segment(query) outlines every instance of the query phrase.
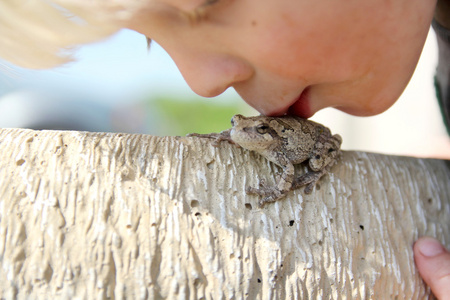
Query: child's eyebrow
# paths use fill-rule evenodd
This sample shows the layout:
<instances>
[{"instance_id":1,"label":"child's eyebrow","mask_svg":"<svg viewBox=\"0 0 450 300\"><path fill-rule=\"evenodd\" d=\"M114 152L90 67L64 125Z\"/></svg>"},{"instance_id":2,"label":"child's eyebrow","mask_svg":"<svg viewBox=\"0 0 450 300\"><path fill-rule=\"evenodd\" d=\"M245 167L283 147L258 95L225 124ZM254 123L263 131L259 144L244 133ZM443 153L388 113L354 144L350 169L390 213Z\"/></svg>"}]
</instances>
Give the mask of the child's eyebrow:
<instances>
[{"instance_id":1,"label":"child's eyebrow","mask_svg":"<svg viewBox=\"0 0 450 300\"><path fill-rule=\"evenodd\" d=\"M183 11L184 12L179 12L179 15L183 15L189 19L190 21L194 23L204 15L204 11L203 11L202 7L198 8L197 8L189 12ZM151 46L152 40L150 37L146 36L147 49L150 50ZM208 2L212 0L207 0Z\"/></svg>"}]
</instances>

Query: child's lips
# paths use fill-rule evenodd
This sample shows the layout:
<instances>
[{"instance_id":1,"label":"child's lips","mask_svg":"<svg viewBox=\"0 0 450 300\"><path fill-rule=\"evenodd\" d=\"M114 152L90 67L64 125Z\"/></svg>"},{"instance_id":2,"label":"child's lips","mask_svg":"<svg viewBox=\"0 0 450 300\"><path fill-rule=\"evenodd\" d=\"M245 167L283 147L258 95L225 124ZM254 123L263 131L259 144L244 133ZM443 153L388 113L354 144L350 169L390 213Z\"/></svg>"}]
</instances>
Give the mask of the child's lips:
<instances>
[{"instance_id":1,"label":"child's lips","mask_svg":"<svg viewBox=\"0 0 450 300\"><path fill-rule=\"evenodd\" d=\"M304 118L309 118L314 114L311 109L309 99L309 88L305 88L300 95L295 101L288 109L288 114L295 115Z\"/></svg>"},{"instance_id":2,"label":"child's lips","mask_svg":"<svg viewBox=\"0 0 450 300\"><path fill-rule=\"evenodd\" d=\"M295 115L306 119L310 117L315 113L311 109L310 105L309 94L309 89L307 86L300 94L297 98L295 98L284 106L277 109L273 109L274 105L270 106L271 109L266 110L261 108L254 107L263 115L272 116Z\"/></svg>"}]
</instances>

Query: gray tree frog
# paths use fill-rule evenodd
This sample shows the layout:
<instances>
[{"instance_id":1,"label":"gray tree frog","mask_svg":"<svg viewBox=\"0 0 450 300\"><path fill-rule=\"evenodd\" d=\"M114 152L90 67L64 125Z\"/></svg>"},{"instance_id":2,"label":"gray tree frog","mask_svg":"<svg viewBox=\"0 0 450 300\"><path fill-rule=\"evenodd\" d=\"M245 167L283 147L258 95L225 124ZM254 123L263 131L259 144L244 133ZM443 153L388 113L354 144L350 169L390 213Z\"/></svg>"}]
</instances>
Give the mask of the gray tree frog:
<instances>
[{"instance_id":1,"label":"gray tree frog","mask_svg":"<svg viewBox=\"0 0 450 300\"><path fill-rule=\"evenodd\" d=\"M294 116L270 117L263 116L247 117L236 115L231 120L232 128L221 133L201 134L193 134L187 135L215 139L214 145L216 146L222 141L227 141L241 147L258 153L270 161L282 167L283 172L276 186L267 186L264 181L260 180L259 188L247 187L246 192L250 194L256 194L264 197L258 202L261 207L267 203L274 202L285 197L289 191L305 186L305 193L310 194L318 180L329 171L339 155L342 138L339 134L332 135L330 130L325 126L309 120ZM307 160L310 171L296 178L294 165L299 164Z\"/></svg>"}]
</instances>

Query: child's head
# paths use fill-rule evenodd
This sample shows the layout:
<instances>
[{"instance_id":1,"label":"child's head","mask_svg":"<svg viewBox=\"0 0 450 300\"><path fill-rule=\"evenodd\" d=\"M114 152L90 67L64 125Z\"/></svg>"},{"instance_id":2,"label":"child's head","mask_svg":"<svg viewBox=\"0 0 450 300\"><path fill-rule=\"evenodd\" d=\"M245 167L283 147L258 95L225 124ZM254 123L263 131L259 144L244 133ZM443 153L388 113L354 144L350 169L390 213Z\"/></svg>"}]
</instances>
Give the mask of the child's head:
<instances>
[{"instance_id":1,"label":"child's head","mask_svg":"<svg viewBox=\"0 0 450 300\"><path fill-rule=\"evenodd\" d=\"M190 87L200 95L208 97L218 95L230 86L234 87L244 100L263 114L278 115L290 112L307 118L322 108L331 106L355 115L370 115L382 112L395 102L412 75L426 37L434 10L435 0L236 0L147 0L145 6L134 12L131 18L122 20L121 26L134 29L160 44L173 58Z\"/></svg>"}]
</instances>

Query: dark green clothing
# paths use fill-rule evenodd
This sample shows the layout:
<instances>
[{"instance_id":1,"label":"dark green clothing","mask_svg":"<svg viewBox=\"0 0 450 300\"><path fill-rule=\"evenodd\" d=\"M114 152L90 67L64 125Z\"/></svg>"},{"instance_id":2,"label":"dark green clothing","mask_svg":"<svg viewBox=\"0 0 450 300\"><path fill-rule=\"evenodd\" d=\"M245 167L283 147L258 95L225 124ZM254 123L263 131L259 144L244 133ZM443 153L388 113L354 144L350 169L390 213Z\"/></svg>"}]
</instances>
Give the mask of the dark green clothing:
<instances>
[{"instance_id":1,"label":"dark green clothing","mask_svg":"<svg viewBox=\"0 0 450 300\"><path fill-rule=\"evenodd\" d=\"M446 28L442 26L435 20L433 20L432 25L436 33L439 53L438 58L438 64L435 77L435 81L436 93L441 111L447 131L450 136L450 29Z\"/></svg>"}]
</instances>

